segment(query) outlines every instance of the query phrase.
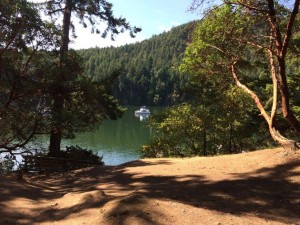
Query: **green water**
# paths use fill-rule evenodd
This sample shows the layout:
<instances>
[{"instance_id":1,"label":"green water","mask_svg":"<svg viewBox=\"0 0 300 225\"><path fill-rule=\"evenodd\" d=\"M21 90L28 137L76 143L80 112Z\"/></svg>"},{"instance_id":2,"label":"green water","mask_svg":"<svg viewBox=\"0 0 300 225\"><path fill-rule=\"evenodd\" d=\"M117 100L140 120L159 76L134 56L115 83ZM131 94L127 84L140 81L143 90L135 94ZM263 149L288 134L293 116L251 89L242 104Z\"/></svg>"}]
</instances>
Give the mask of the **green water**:
<instances>
[{"instance_id":1,"label":"green water","mask_svg":"<svg viewBox=\"0 0 300 225\"><path fill-rule=\"evenodd\" d=\"M140 108L138 107L127 107L127 110L122 118L115 121L108 120L103 122L100 126L98 130L91 132L81 133L77 135L76 139L72 140L63 140L62 145L63 148L67 145L78 145L84 148L90 149L99 153L99 155L103 155L103 159L106 165L117 165L134 160L139 159L140 155L140 150L141 146L147 144L149 140L152 133L152 128L147 126L147 119L144 121L140 121L140 118L134 116L134 111ZM149 107L152 115L160 112L163 109L159 107Z\"/></svg>"}]
</instances>

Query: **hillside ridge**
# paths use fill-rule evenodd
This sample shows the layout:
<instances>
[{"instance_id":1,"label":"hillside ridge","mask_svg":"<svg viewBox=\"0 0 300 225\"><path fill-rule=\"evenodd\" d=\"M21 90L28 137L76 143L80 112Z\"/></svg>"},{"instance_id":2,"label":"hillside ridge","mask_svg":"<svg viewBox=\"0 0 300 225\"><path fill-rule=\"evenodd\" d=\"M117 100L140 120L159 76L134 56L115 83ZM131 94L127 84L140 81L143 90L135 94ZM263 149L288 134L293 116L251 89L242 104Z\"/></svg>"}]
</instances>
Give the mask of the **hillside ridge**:
<instances>
[{"instance_id":1,"label":"hillside ridge","mask_svg":"<svg viewBox=\"0 0 300 225\"><path fill-rule=\"evenodd\" d=\"M86 75L91 77L95 80L100 80L105 78L118 71L119 78L113 89L114 96L118 99L122 105L171 105L182 101L186 98L184 91L187 81L186 76L178 71L178 66L180 65L187 43L190 38L195 22L191 22L173 28L169 31L153 36L149 39L134 44L130 44L118 47L94 48L78 51L83 59Z\"/></svg>"}]
</instances>

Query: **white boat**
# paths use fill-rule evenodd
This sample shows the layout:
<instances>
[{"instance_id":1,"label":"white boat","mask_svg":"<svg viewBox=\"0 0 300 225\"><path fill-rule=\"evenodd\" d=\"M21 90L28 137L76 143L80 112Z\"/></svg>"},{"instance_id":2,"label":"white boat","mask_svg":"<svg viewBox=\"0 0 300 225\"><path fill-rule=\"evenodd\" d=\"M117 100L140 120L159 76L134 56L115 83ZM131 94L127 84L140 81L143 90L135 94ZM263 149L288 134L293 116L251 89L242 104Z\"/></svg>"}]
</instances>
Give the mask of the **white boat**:
<instances>
[{"instance_id":1,"label":"white boat","mask_svg":"<svg viewBox=\"0 0 300 225\"><path fill-rule=\"evenodd\" d=\"M150 110L145 107L147 106L142 106L140 109L135 111L135 114L138 115L150 115Z\"/></svg>"}]
</instances>

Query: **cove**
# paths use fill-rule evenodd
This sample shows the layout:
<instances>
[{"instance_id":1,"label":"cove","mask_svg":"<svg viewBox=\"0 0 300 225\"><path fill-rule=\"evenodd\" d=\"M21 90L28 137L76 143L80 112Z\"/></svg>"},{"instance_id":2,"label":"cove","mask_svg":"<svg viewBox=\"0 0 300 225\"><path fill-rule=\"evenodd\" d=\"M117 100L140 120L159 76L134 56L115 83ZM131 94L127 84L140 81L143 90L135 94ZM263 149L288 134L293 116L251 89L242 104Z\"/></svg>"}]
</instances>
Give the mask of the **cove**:
<instances>
[{"instance_id":1,"label":"cove","mask_svg":"<svg viewBox=\"0 0 300 225\"><path fill-rule=\"evenodd\" d=\"M76 145L94 151L103 156L104 164L113 166L136 160L140 158L140 150L142 146L148 144L151 136L154 132L152 128L148 126L148 120L140 121L140 117L135 117L134 111L141 107L127 106L127 109L122 118L120 118L114 121L110 120L104 120L97 130L89 132L81 133L76 134L76 138L71 140L64 139L61 146L63 149L67 146ZM163 109L163 107L148 107L151 112L151 116L160 113ZM49 144L48 138L44 137L42 142L45 147Z\"/></svg>"}]
</instances>

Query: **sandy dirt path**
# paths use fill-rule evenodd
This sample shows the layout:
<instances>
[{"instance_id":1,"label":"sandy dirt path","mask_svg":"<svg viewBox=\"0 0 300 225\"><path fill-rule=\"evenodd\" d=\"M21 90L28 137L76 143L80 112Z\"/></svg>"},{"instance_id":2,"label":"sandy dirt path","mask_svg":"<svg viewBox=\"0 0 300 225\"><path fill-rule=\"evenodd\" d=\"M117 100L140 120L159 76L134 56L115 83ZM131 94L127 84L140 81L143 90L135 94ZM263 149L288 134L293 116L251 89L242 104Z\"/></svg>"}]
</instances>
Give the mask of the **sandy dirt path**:
<instances>
[{"instance_id":1,"label":"sandy dirt path","mask_svg":"<svg viewBox=\"0 0 300 225\"><path fill-rule=\"evenodd\" d=\"M0 225L10 225L14 224L27 225L48 225L52 224L77 225L81 224L94 225L104 224L129 225L141 225L152 224L157 225L244 224L300 224L300 151L290 152L277 148L233 155L210 157L200 157L180 159L148 159L131 162L120 166L112 167L96 167L56 174L25 175L21 181L15 175L1 176L0 197Z\"/></svg>"}]
</instances>

